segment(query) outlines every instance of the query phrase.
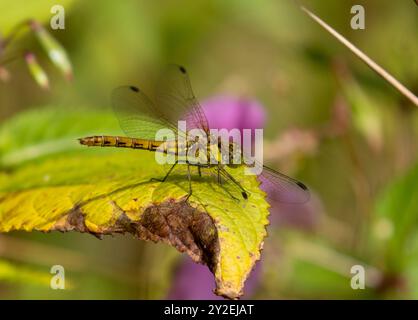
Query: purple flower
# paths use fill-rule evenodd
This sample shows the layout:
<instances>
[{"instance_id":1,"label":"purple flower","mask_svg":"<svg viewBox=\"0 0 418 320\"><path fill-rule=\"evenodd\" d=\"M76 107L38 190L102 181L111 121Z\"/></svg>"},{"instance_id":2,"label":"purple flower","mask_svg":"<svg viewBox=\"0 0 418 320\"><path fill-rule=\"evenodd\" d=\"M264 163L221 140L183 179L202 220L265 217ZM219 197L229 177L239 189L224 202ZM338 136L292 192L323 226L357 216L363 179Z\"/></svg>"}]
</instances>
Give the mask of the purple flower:
<instances>
[{"instance_id":1,"label":"purple flower","mask_svg":"<svg viewBox=\"0 0 418 320\"><path fill-rule=\"evenodd\" d=\"M214 278L207 266L195 263L190 257L187 257L182 260L177 268L175 276L171 288L167 297L169 299L199 300L212 299L221 299L223 298L214 294L215 285Z\"/></svg>"},{"instance_id":2,"label":"purple flower","mask_svg":"<svg viewBox=\"0 0 418 320\"><path fill-rule=\"evenodd\" d=\"M166 299L198 300L221 300L223 298L214 294L215 284L214 277L209 270L207 266L195 263L191 258L187 257L181 261L177 269L175 277L170 290ZM257 263L246 282L243 299L250 298L257 286L260 277L261 269L261 264Z\"/></svg>"},{"instance_id":3,"label":"purple flower","mask_svg":"<svg viewBox=\"0 0 418 320\"><path fill-rule=\"evenodd\" d=\"M242 131L244 129L260 129L264 127L265 121L265 114L263 106L256 101L244 98L240 98L229 96L216 96L203 102L202 106L204 110L209 123L210 128L219 129L225 128L229 130L236 128Z\"/></svg>"},{"instance_id":4,"label":"purple flower","mask_svg":"<svg viewBox=\"0 0 418 320\"><path fill-rule=\"evenodd\" d=\"M318 225L321 212L323 212L322 204L317 195L311 193L310 199L305 203L284 203L278 202L270 203L270 216L269 218L271 226L280 227L294 227L302 230L309 231L315 230ZM277 191L275 190L270 190L269 186L262 188L268 195Z\"/></svg>"}]
</instances>

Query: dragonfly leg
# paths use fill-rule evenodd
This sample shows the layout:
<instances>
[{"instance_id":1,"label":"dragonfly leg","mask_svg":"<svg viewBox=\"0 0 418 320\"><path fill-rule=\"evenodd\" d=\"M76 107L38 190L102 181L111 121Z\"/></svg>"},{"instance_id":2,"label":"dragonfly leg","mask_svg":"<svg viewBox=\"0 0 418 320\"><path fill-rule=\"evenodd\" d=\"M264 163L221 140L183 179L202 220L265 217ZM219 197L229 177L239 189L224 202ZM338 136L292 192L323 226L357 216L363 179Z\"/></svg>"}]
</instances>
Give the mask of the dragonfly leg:
<instances>
[{"instance_id":1,"label":"dragonfly leg","mask_svg":"<svg viewBox=\"0 0 418 320\"><path fill-rule=\"evenodd\" d=\"M189 193L186 198L185 201L187 201L189 199L192 194L191 176L190 169L190 165L187 165L188 174L189 188Z\"/></svg>"},{"instance_id":2,"label":"dragonfly leg","mask_svg":"<svg viewBox=\"0 0 418 320\"><path fill-rule=\"evenodd\" d=\"M248 193L236 179L225 170L222 172L227 175L230 180L238 186L241 190L242 197L245 199L248 199ZM219 171L219 166L218 168L218 173Z\"/></svg>"},{"instance_id":3,"label":"dragonfly leg","mask_svg":"<svg viewBox=\"0 0 418 320\"><path fill-rule=\"evenodd\" d=\"M218 183L222 188L223 183L222 182L220 171L220 166L217 166L217 175ZM223 187L223 188L233 200L239 202L240 200L230 193L227 189ZM233 181L235 182L233 183L239 183L237 182ZM242 189L240 185L239 185L241 189Z\"/></svg>"},{"instance_id":4,"label":"dragonfly leg","mask_svg":"<svg viewBox=\"0 0 418 320\"><path fill-rule=\"evenodd\" d=\"M198 168L198 173L200 177L202 176L201 173L201 167L200 166L196 167Z\"/></svg>"},{"instance_id":5,"label":"dragonfly leg","mask_svg":"<svg viewBox=\"0 0 418 320\"><path fill-rule=\"evenodd\" d=\"M241 200L236 197L226 189L227 188L222 187L234 201L238 202Z\"/></svg>"},{"instance_id":6,"label":"dragonfly leg","mask_svg":"<svg viewBox=\"0 0 418 320\"><path fill-rule=\"evenodd\" d=\"M151 181L157 181L162 182L166 181L166 180L174 168L177 164L178 162L176 161L169 170L166 174L164 178L162 179L155 178L151 178Z\"/></svg>"}]
</instances>

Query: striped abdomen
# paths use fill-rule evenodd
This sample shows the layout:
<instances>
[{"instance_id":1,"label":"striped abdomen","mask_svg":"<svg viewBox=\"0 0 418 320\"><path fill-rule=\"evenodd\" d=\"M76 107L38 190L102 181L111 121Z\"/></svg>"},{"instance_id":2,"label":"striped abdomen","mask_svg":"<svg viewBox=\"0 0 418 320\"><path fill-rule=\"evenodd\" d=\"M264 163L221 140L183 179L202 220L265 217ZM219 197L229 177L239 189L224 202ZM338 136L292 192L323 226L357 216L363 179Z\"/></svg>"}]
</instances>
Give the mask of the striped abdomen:
<instances>
[{"instance_id":1,"label":"striped abdomen","mask_svg":"<svg viewBox=\"0 0 418 320\"><path fill-rule=\"evenodd\" d=\"M210 163L212 151L209 144L202 146L205 152L201 154L199 148L193 148L192 143L184 141L184 142L175 140L173 141L159 141L143 139L118 136L106 136L92 136L79 139L80 144L88 146L105 147L118 147L138 149L162 152L168 154L173 154L182 159L186 157L187 159L192 158L201 163ZM216 159L220 160L219 152L215 154Z\"/></svg>"},{"instance_id":2,"label":"striped abdomen","mask_svg":"<svg viewBox=\"0 0 418 320\"><path fill-rule=\"evenodd\" d=\"M153 151L156 151L159 146L165 142L141 139L125 137L117 136L92 136L79 139L80 143L83 145L91 146L108 147L120 147L138 149ZM168 149L175 148L175 154L177 151L177 147L175 142L167 142ZM168 144L174 144L176 145L171 146Z\"/></svg>"}]
</instances>

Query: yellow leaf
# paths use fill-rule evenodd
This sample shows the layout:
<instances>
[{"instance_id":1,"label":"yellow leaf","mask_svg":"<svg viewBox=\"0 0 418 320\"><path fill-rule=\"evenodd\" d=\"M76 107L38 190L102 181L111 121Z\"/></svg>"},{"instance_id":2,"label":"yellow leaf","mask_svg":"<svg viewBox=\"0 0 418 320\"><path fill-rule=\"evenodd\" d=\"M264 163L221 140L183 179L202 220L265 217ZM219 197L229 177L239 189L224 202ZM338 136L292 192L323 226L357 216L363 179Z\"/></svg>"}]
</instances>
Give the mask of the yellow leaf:
<instances>
[{"instance_id":1,"label":"yellow leaf","mask_svg":"<svg viewBox=\"0 0 418 320\"><path fill-rule=\"evenodd\" d=\"M116 233L130 233L141 239L165 242L188 254L197 262L207 264L215 276L217 294L230 298L236 298L243 294L244 282L260 255L266 233L265 227L268 223L268 204L255 176L245 176L243 168L228 169L250 194L248 201L243 199L239 190L228 184L219 185L215 177L205 174L201 177L192 169L192 196L185 202L189 187L185 166L178 165L166 182L151 181L151 178L163 178L169 167L157 165L152 152L123 149L85 149L80 146L80 151L73 151L27 162L9 171L0 173L0 232L8 232L13 230L38 231L48 232L53 230L86 232L99 236Z\"/></svg>"}]
</instances>

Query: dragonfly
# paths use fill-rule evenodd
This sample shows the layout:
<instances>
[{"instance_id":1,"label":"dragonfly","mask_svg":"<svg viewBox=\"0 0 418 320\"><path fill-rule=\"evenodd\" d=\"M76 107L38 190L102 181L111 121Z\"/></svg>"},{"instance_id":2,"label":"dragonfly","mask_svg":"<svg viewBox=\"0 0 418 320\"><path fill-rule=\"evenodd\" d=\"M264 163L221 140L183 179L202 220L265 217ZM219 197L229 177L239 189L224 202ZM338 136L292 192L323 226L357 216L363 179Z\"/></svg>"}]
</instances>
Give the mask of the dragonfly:
<instances>
[{"instance_id":1,"label":"dragonfly","mask_svg":"<svg viewBox=\"0 0 418 320\"><path fill-rule=\"evenodd\" d=\"M161 75L157 83L154 102L143 92L138 87L129 85L114 89L111 96L113 109L126 136L119 136L99 135L86 137L79 139L80 144L92 147L107 147L130 148L177 155L188 151L193 141L188 140L180 142L178 138L180 135L187 136L186 132L180 132L178 121L182 119L186 122L187 128L197 128L210 136L209 123L202 108L193 92L190 79L187 71L183 66L175 65L169 65ZM227 142L226 147L220 138L215 143L219 149L215 163L208 158L205 164L187 161L183 162L187 167L187 175L189 183L189 191L186 200L192 195L192 182L191 167L196 167L201 177L203 169L209 170L212 176L216 176L219 184L228 183L239 189L243 199L247 200L250 194L225 167L236 168L237 166L233 161L235 156L234 152L239 152L242 159L246 156L240 148L235 148L234 142ZM273 169L263 165L258 178L261 183L261 189L268 190L267 195L269 202L290 203L306 203L310 197L309 189L301 182L287 176ZM169 140L156 140L156 131L167 128L175 132L177 138ZM152 179L165 182L179 162L178 157L162 179ZM205 141L208 152L208 157L213 154L211 142ZM228 154L228 161L220 161L223 154Z\"/></svg>"}]
</instances>

